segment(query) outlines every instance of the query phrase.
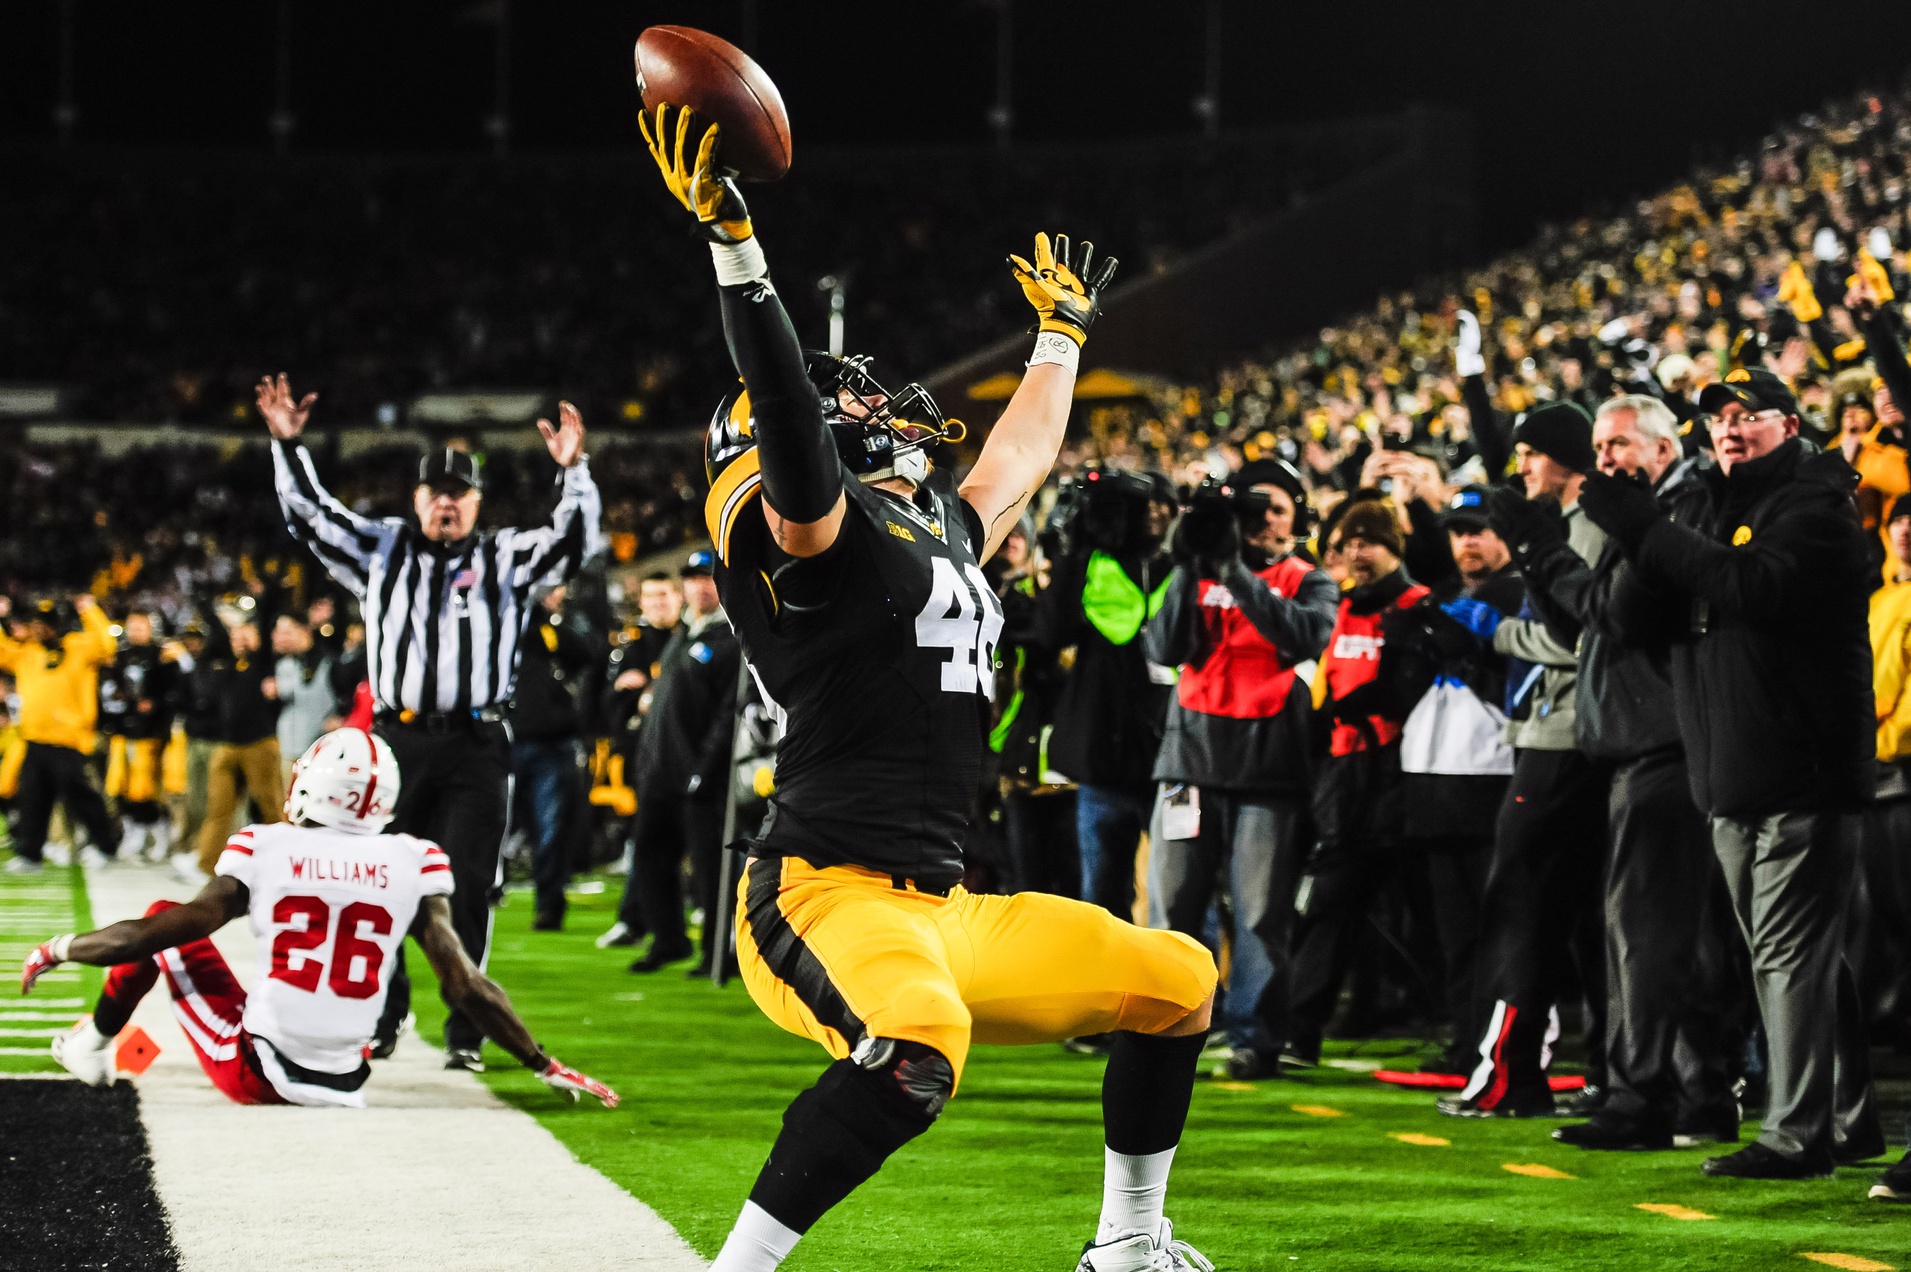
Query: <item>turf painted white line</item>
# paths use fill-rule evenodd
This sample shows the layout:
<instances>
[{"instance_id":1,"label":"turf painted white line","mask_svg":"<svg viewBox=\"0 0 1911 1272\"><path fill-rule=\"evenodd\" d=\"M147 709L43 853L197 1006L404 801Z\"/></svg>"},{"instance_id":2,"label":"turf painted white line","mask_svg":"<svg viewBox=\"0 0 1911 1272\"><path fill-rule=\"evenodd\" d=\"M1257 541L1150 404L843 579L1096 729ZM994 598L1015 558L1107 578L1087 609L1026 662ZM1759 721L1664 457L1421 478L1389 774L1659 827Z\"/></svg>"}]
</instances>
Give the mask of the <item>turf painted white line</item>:
<instances>
[{"instance_id":1,"label":"turf painted white line","mask_svg":"<svg viewBox=\"0 0 1911 1272\"><path fill-rule=\"evenodd\" d=\"M32 1038L49 1039L63 1030L58 1028L26 1028L22 1029L8 1028L0 1028L0 1038Z\"/></svg>"},{"instance_id":2,"label":"turf painted white line","mask_svg":"<svg viewBox=\"0 0 1911 1272\"><path fill-rule=\"evenodd\" d=\"M33 1047L0 1046L0 1057L31 1057L51 1060L50 1052L47 1046ZM0 1073L0 1079L47 1077L68 1077L72 1075L63 1074L13 1073Z\"/></svg>"},{"instance_id":3,"label":"turf painted white line","mask_svg":"<svg viewBox=\"0 0 1911 1272\"><path fill-rule=\"evenodd\" d=\"M235 1106L208 1084L173 1016L162 985L144 1000L134 1018L163 1050L138 1083L158 1188L185 1272L254 1272L261 1267L301 1272L372 1268L453 1268L483 1272L544 1268L694 1272L705 1264L656 1213L577 1159L531 1117L497 1100L474 1074L444 1071L436 1048L408 1036L392 1060L375 1063L364 1110ZM121 866L88 874L94 920L101 925L139 914L155 898L191 895L165 868ZM243 983L252 975L252 937L243 919L217 933L215 942Z\"/></svg>"}]
</instances>

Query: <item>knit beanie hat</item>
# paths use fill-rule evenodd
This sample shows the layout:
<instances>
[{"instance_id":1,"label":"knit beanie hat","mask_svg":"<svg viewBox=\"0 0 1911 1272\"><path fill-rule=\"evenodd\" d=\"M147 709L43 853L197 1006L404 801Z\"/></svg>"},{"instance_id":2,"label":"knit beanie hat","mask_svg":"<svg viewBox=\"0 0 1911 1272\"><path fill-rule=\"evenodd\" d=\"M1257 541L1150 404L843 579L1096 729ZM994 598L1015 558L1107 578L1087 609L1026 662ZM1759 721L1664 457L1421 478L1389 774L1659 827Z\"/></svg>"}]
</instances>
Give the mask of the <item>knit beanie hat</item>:
<instances>
[{"instance_id":1,"label":"knit beanie hat","mask_svg":"<svg viewBox=\"0 0 1911 1272\"><path fill-rule=\"evenodd\" d=\"M1333 528L1332 535L1335 546L1346 539L1358 538L1368 543L1386 547L1396 556L1404 555L1404 543L1395 515L1387 505L1376 501L1362 501L1349 504Z\"/></svg>"},{"instance_id":2,"label":"knit beanie hat","mask_svg":"<svg viewBox=\"0 0 1911 1272\"><path fill-rule=\"evenodd\" d=\"M1513 438L1515 445L1524 444L1574 472L1585 472L1594 469L1596 458L1592 443L1593 420L1584 408L1573 402L1559 402L1542 407L1528 414L1515 428Z\"/></svg>"}]
</instances>

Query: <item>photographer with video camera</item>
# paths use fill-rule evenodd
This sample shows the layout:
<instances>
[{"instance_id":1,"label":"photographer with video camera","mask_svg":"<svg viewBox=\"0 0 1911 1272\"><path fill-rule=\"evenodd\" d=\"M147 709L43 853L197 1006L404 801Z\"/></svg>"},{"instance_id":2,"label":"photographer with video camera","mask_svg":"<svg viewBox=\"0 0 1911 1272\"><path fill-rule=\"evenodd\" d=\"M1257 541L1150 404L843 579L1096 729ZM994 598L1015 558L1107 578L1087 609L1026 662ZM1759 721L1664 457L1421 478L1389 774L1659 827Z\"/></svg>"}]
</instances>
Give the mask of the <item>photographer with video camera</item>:
<instances>
[{"instance_id":1,"label":"photographer with video camera","mask_svg":"<svg viewBox=\"0 0 1911 1272\"><path fill-rule=\"evenodd\" d=\"M1040 642L1052 650L1076 650L1056 705L1049 751L1050 767L1076 782L1082 897L1125 919L1132 918L1136 853L1154 803L1153 773L1173 671L1147 659L1140 636L1145 623L1160 609L1172 566L1162 544L1176 508L1171 484L1162 474L1090 467L1067 491L1050 517L1060 560L1043 600Z\"/></svg>"},{"instance_id":2,"label":"photographer with video camera","mask_svg":"<svg viewBox=\"0 0 1911 1272\"><path fill-rule=\"evenodd\" d=\"M1221 1019L1232 1051L1228 1071L1238 1079L1273 1075L1285 1026L1289 932L1300 867L1308 849L1309 688L1296 669L1320 655L1334 623L1339 591L1330 577L1294 551L1309 516L1300 474L1278 459L1259 459L1227 478L1210 480L1192 492L1171 543L1175 565L1160 612L1147 627L1147 650L1152 661L1181 668L1153 777L1164 785L1161 819L1150 858L1151 921L1197 937L1203 932L1215 881L1225 867L1234 921L1232 964Z\"/></svg>"}]
</instances>

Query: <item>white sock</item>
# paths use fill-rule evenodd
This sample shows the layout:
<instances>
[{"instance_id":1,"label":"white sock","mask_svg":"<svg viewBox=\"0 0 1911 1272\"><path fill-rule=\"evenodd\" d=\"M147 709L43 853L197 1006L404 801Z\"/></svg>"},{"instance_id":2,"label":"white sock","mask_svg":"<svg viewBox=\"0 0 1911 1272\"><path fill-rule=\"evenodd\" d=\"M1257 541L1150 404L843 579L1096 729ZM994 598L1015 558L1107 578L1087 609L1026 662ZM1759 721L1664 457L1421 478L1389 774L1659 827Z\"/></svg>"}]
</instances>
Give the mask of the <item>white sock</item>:
<instances>
[{"instance_id":1,"label":"white sock","mask_svg":"<svg viewBox=\"0 0 1911 1272\"><path fill-rule=\"evenodd\" d=\"M791 1252L801 1236L782 1224L753 1202L747 1200L738 1219L709 1272L773 1272Z\"/></svg>"},{"instance_id":2,"label":"white sock","mask_svg":"<svg viewBox=\"0 0 1911 1272\"><path fill-rule=\"evenodd\" d=\"M1105 1148L1105 1178L1103 1203L1096 1242L1105 1242L1124 1232L1139 1230L1152 1234L1160 1230L1170 1170L1176 1149L1144 1155L1126 1155Z\"/></svg>"}]
</instances>

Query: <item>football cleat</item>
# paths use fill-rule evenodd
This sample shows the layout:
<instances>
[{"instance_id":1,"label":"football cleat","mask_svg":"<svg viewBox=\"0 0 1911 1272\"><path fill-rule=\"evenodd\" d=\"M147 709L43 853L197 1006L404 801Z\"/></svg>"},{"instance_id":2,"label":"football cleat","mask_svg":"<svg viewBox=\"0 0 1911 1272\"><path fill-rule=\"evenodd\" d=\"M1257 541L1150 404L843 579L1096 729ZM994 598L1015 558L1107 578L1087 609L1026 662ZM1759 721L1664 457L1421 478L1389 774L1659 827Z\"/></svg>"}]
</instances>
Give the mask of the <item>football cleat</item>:
<instances>
[{"instance_id":1,"label":"football cleat","mask_svg":"<svg viewBox=\"0 0 1911 1272\"><path fill-rule=\"evenodd\" d=\"M479 1073L483 1072L485 1067L479 1048L453 1048L446 1049L444 1066L445 1070L461 1070Z\"/></svg>"},{"instance_id":2,"label":"football cleat","mask_svg":"<svg viewBox=\"0 0 1911 1272\"><path fill-rule=\"evenodd\" d=\"M114 1039L101 1035L95 1026L91 1015L83 1018L69 1030L52 1038L50 1046L53 1057L65 1069L86 1084L99 1087L112 1085L116 1078L116 1048Z\"/></svg>"},{"instance_id":3,"label":"football cleat","mask_svg":"<svg viewBox=\"0 0 1911 1272\"><path fill-rule=\"evenodd\" d=\"M16 856L7 860L3 868L5 873L16 875L31 875L41 873L43 868L42 863L23 857Z\"/></svg>"},{"instance_id":4,"label":"football cleat","mask_svg":"<svg viewBox=\"0 0 1911 1272\"><path fill-rule=\"evenodd\" d=\"M1881 1175L1868 1192L1869 1199L1898 1203L1911 1203L1911 1152L1907 1152L1906 1157Z\"/></svg>"},{"instance_id":5,"label":"football cleat","mask_svg":"<svg viewBox=\"0 0 1911 1272\"><path fill-rule=\"evenodd\" d=\"M1174 1240L1171 1222L1164 1219L1159 1232L1153 1234L1141 1231L1124 1232L1105 1242L1086 1244L1075 1272L1215 1272L1214 1265L1185 1241Z\"/></svg>"},{"instance_id":6,"label":"football cleat","mask_svg":"<svg viewBox=\"0 0 1911 1272\"><path fill-rule=\"evenodd\" d=\"M595 939L594 945L600 949L635 945L639 938L624 921L619 920Z\"/></svg>"}]
</instances>

